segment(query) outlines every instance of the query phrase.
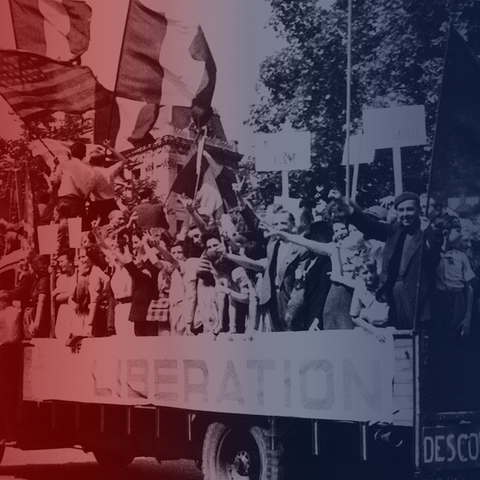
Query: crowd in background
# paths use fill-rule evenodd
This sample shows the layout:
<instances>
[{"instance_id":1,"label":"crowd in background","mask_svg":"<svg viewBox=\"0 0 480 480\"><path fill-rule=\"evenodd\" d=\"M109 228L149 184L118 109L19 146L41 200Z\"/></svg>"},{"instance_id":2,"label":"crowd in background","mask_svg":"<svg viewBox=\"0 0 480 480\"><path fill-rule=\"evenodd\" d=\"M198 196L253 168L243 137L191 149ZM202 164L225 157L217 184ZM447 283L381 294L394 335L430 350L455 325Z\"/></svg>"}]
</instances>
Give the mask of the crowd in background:
<instances>
[{"instance_id":1,"label":"crowd in background","mask_svg":"<svg viewBox=\"0 0 480 480\"><path fill-rule=\"evenodd\" d=\"M362 209L333 192L314 209L302 208L296 217L279 205L272 205L264 212L255 212L244 198L242 182L233 186L237 195L238 207L217 219L199 210L192 199L180 198L189 216L179 233L172 235L162 204L151 202L152 191L145 187L139 193L140 203L130 211L120 210L115 197L115 181L126 160L107 144L117 162L109 165L103 151L95 151L87 157L85 145L75 143L71 149L71 155L60 163L50 177L55 193L40 212L44 222L52 221L59 224L58 251L52 258L28 253L20 263L18 281L14 289L3 296L8 306L14 305L22 314L24 334L27 338L53 336L69 345L73 338L88 336L140 336L242 333L363 328L381 341L385 340L384 327L410 329L419 325L462 337L469 336L479 317L479 288L476 280L480 272L480 204L473 207L465 204L452 211L444 199L431 195L427 206L427 196L407 192L397 197L385 198L377 205ZM22 224L13 225L1 220L2 256L21 248ZM82 217L81 249L69 248L68 218Z\"/></svg>"}]
</instances>

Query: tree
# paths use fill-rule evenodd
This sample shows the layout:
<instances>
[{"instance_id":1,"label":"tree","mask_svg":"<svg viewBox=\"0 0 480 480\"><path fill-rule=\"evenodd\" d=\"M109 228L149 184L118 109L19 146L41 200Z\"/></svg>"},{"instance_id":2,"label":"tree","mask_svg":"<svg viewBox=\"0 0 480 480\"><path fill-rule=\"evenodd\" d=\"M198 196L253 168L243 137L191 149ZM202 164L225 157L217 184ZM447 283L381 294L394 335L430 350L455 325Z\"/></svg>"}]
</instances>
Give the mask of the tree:
<instances>
[{"instance_id":1,"label":"tree","mask_svg":"<svg viewBox=\"0 0 480 480\"><path fill-rule=\"evenodd\" d=\"M257 105L252 106L249 123L262 132L278 131L287 119L297 129L308 129L313 135L311 171L290 173L291 195L312 200L316 193L316 184L328 191L332 186L344 187L345 169L340 165L345 137L347 0L337 0L330 9L323 8L314 0L295 1L270 0L273 16L270 23L279 36L287 40L288 46L278 53L267 58L261 65L259 82L268 92ZM372 3L365 0L353 0L351 133L361 129L362 109L419 104L425 105L427 117L427 131L430 142L426 147L410 147L402 150L404 186L420 193L426 189L447 30L450 16L476 53L480 53L480 28L475 19L480 18L480 4L474 0L458 0L454 11L449 0L432 0L426 3L415 0L387 0ZM369 204L388 194L393 193L393 180L391 152L381 150L376 153L374 164L361 167L358 197L360 203ZM275 188L275 175L257 174L254 181L261 183L267 191Z\"/></svg>"},{"instance_id":2,"label":"tree","mask_svg":"<svg viewBox=\"0 0 480 480\"><path fill-rule=\"evenodd\" d=\"M75 140L89 134L91 130L91 122L79 115L45 115L40 119L29 123L28 127L24 125L22 137L15 139L7 139L0 137L0 216L16 221L20 220L19 216L23 215L23 199L25 176L27 169L29 174L34 194L34 199L37 203L48 197L49 189L48 177L50 170L42 159L32 157L29 147L30 141L37 138L52 138L60 140ZM11 189L19 189L18 197Z\"/></svg>"}]
</instances>

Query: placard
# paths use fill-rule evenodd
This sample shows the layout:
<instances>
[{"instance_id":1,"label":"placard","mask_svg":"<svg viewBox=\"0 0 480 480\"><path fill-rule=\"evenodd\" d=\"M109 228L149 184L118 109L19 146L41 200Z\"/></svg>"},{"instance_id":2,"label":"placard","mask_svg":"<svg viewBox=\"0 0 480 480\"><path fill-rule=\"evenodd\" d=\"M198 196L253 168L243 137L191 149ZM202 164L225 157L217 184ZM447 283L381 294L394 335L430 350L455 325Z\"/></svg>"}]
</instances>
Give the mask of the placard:
<instances>
[{"instance_id":1,"label":"placard","mask_svg":"<svg viewBox=\"0 0 480 480\"><path fill-rule=\"evenodd\" d=\"M366 141L376 149L425 145L427 142L425 119L425 109L423 105L417 105L415 106L408 106L379 109L369 109L363 110L363 128Z\"/></svg>"},{"instance_id":2,"label":"placard","mask_svg":"<svg viewBox=\"0 0 480 480\"><path fill-rule=\"evenodd\" d=\"M39 248L39 254L43 255L46 254L56 254L58 247L58 224L51 224L49 225L42 225L37 227L37 231Z\"/></svg>"},{"instance_id":3,"label":"placard","mask_svg":"<svg viewBox=\"0 0 480 480\"><path fill-rule=\"evenodd\" d=\"M375 149L372 144L369 138L362 134L355 134L349 136L350 142L350 156L349 165L362 164L368 164L373 162L375 153ZM342 165L347 166L347 141L345 141L342 161Z\"/></svg>"},{"instance_id":4,"label":"placard","mask_svg":"<svg viewBox=\"0 0 480 480\"><path fill-rule=\"evenodd\" d=\"M255 165L256 171L279 171L302 170L308 170L311 165L311 145L310 132L300 132L287 130L279 133L263 134L255 134L252 151L252 155L255 159Z\"/></svg>"},{"instance_id":5,"label":"placard","mask_svg":"<svg viewBox=\"0 0 480 480\"><path fill-rule=\"evenodd\" d=\"M82 221L81 217L76 217L68 219L68 224L69 244L70 248L81 248L82 225Z\"/></svg>"}]
</instances>

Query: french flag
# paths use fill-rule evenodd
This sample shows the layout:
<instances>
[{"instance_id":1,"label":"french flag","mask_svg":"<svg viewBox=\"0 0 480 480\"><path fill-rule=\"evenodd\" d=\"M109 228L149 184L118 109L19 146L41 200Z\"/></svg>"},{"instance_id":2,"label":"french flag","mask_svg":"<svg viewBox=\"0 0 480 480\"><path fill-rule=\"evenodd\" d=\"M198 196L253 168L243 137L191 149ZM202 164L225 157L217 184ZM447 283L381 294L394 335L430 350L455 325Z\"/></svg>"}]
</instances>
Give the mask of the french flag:
<instances>
[{"instance_id":1,"label":"french flag","mask_svg":"<svg viewBox=\"0 0 480 480\"><path fill-rule=\"evenodd\" d=\"M73 0L10 0L10 7L16 44L17 49L23 50L45 56L55 60L66 61L74 60L84 53L88 48L90 40L90 26L92 10L85 1Z\"/></svg>"},{"instance_id":2,"label":"french flag","mask_svg":"<svg viewBox=\"0 0 480 480\"><path fill-rule=\"evenodd\" d=\"M108 122L108 136L115 144L117 149L123 150L152 142L150 131L156 122L160 106L183 106L190 107L193 122L198 126L205 126L212 113L211 104L216 82L216 65L203 32L199 25L185 19L185 2L169 2L146 0L131 0L126 24L122 51L120 57L115 92L116 100L109 111L97 116L96 128L99 133L105 130L105 122Z\"/></svg>"}]
</instances>

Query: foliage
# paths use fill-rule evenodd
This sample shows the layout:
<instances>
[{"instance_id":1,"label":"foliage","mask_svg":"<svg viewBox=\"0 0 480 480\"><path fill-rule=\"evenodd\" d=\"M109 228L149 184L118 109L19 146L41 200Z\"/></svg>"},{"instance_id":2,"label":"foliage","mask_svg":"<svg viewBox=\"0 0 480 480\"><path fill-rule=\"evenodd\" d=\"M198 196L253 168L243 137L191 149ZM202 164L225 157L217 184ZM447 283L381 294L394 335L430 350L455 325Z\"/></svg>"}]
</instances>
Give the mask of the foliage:
<instances>
[{"instance_id":1,"label":"foliage","mask_svg":"<svg viewBox=\"0 0 480 480\"><path fill-rule=\"evenodd\" d=\"M36 202L43 198L48 197L50 187L48 180L50 169L41 158L33 158L29 149L29 141L38 138L50 138L65 141L82 141L86 143L90 142L92 127L92 122L90 118L79 115L47 115L36 121L29 123L28 128L24 125L24 131L21 138L13 140L0 137L0 216L13 221L18 220L18 211L16 195L11 196L16 175L18 179L21 212L24 186L25 173L28 169ZM139 188L146 186L155 189L156 183L149 180L137 181L129 179L124 181L117 189L118 198L125 206L130 207L138 203L137 193Z\"/></svg>"},{"instance_id":2,"label":"foliage","mask_svg":"<svg viewBox=\"0 0 480 480\"><path fill-rule=\"evenodd\" d=\"M79 115L69 115L61 116L47 115L28 124L28 130L25 125L22 136L16 140L0 138L0 215L17 220L18 212L23 206L22 198L23 198L25 174L28 168L35 201L38 201L48 195L49 189L48 177L50 170L41 159L32 157L29 148L29 142L36 138L52 138L60 140L67 140L78 139L88 134L91 129L90 122ZM18 202L15 190L15 176L18 180L19 202ZM20 207L16 204L20 203Z\"/></svg>"},{"instance_id":3,"label":"foliage","mask_svg":"<svg viewBox=\"0 0 480 480\"><path fill-rule=\"evenodd\" d=\"M117 199L126 207L130 210L135 206L139 204L140 200L138 196L139 191L144 188L149 188L155 191L156 185L156 181L147 178L138 180L132 179L123 181L117 184L115 191ZM152 198L153 202L157 200L156 198Z\"/></svg>"},{"instance_id":4,"label":"foliage","mask_svg":"<svg viewBox=\"0 0 480 480\"><path fill-rule=\"evenodd\" d=\"M345 137L346 111L346 78L347 0L336 0L331 8L325 9L316 0L269 0L274 14L269 24L289 43L282 51L265 59L260 68L259 89L262 85L268 92L257 105L252 106L249 123L261 132L277 132L288 119L295 128L312 131L312 167L310 171L296 171L290 173L291 196L313 200L318 185L325 192L334 186L344 188L345 169L340 165ZM426 190L447 31L450 16L476 53L480 53L480 25L473 20L480 18L480 3L475 0L457 0L454 12L450 0L431 0L425 3L414 0L385 0L381 2L370 2L366 0L353 0L351 134L362 128L362 109L421 104L425 105L427 129L430 144L424 147L402 148L404 188L421 192ZM392 150L378 150L373 164L362 166L359 180L358 197L359 203L370 204L393 191ZM258 188L269 199L278 192L278 174L254 174L249 195L258 201Z\"/></svg>"}]
</instances>

